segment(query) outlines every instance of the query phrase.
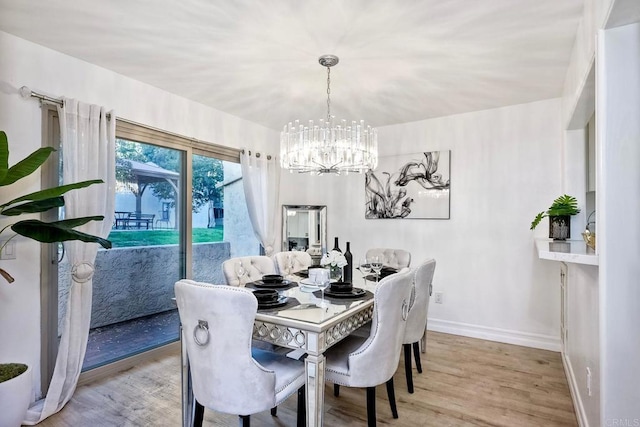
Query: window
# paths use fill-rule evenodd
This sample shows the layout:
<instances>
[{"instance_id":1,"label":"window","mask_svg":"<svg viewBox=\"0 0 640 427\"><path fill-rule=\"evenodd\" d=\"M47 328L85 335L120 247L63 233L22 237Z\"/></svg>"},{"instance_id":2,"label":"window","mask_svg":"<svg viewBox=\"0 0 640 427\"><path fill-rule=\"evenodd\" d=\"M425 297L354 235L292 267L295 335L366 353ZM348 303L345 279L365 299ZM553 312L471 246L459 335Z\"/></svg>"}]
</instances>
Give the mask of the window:
<instances>
[{"instance_id":1,"label":"window","mask_svg":"<svg viewBox=\"0 0 640 427\"><path fill-rule=\"evenodd\" d=\"M93 298L91 326L83 370L92 369L178 340L179 320L173 297L173 286L176 281L186 277L213 283L224 283L220 263L233 256L259 254L259 244L251 231L242 186L238 150L194 141L186 138L119 120L116 126L116 190L115 217L109 238L113 244L112 250L99 250L93 284ZM54 320L58 328L50 327L44 337L43 371L52 372L58 341L51 337L59 337L66 304L66 291L70 266L60 250L48 248L43 255L48 265L55 258L62 258L62 262L50 264L53 271L48 289L57 287L58 293L49 293L42 319ZM57 114L52 108L47 115L48 142L55 146L59 145ZM57 168L50 166L46 179L58 182L60 178ZM44 382L51 376L43 374Z\"/></svg>"}]
</instances>

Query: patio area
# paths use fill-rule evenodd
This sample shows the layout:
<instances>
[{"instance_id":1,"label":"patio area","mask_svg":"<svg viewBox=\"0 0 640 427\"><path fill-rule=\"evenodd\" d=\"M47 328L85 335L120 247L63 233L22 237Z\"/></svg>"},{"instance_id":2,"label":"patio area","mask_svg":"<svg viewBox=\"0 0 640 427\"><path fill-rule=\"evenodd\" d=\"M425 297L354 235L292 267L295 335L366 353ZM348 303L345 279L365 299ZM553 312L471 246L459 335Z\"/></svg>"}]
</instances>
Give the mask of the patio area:
<instances>
[{"instance_id":1,"label":"patio area","mask_svg":"<svg viewBox=\"0 0 640 427\"><path fill-rule=\"evenodd\" d=\"M90 329L86 354L84 360L83 371L101 366L108 363L164 345L177 340L179 336L179 317L177 309L155 314L96 328Z\"/></svg>"}]
</instances>

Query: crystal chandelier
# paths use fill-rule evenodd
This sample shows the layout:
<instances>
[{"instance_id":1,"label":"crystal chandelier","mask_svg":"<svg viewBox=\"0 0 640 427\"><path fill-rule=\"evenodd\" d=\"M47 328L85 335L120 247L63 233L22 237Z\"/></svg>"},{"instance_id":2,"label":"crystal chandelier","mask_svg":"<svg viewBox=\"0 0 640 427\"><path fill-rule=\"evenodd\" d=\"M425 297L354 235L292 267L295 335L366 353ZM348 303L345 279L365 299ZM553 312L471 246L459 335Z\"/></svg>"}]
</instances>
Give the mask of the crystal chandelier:
<instances>
[{"instance_id":1,"label":"crystal chandelier","mask_svg":"<svg viewBox=\"0 0 640 427\"><path fill-rule=\"evenodd\" d=\"M319 58L319 63L327 69L327 120L321 119L317 124L311 119L307 125L300 124L299 120L284 126L281 136L281 164L282 168L303 173L313 173L317 174L332 173L336 174L354 172L362 173L376 168L378 161L377 130L365 124L363 119L359 122L352 121L349 125L345 119L335 124L331 115L330 90L330 68L338 63L339 57L332 55L324 55Z\"/></svg>"}]
</instances>

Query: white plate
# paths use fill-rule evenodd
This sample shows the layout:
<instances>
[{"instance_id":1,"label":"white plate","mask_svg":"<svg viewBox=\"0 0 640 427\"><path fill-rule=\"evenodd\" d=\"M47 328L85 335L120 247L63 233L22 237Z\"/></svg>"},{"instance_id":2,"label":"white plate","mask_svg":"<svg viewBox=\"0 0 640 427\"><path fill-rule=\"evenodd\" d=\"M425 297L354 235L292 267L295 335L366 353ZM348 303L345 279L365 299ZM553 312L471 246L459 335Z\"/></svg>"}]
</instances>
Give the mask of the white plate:
<instances>
[{"instance_id":1,"label":"white plate","mask_svg":"<svg viewBox=\"0 0 640 427\"><path fill-rule=\"evenodd\" d=\"M304 279L298 282L299 286L302 291L309 292L313 292L321 289L317 285L309 279Z\"/></svg>"}]
</instances>

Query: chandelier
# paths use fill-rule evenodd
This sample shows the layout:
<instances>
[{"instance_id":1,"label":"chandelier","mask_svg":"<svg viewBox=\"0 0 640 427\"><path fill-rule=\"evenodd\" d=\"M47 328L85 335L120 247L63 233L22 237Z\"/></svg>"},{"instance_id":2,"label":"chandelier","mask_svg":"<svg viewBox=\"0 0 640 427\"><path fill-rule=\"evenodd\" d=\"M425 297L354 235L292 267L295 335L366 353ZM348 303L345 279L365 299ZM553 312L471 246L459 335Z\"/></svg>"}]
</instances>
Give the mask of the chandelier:
<instances>
[{"instance_id":1,"label":"chandelier","mask_svg":"<svg viewBox=\"0 0 640 427\"><path fill-rule=\"evenodd\" d=\"M324 55L319 58L319 63L327 69L327 120L321 119L316 123L311 119L306 126L297 121L286 124L281 134L281 164L282 168L302 173L312 173L317 174L332 173L336 174L354 172L362 173L376 168L378 161L377 130L365 124L364 120L347 123L346 119L336 123L331 115L330 88L330 68L338 63L339 57L332 55Z\"/></svg>"}]
</instances>

